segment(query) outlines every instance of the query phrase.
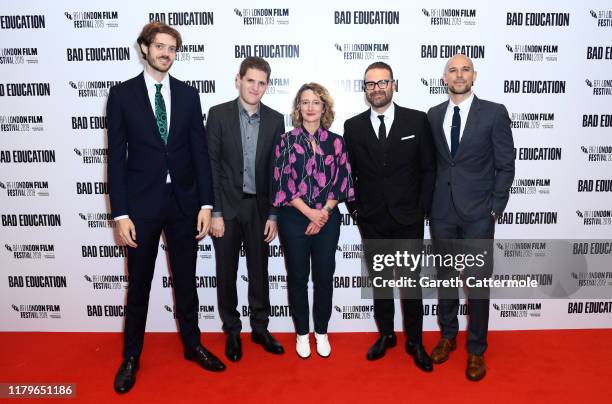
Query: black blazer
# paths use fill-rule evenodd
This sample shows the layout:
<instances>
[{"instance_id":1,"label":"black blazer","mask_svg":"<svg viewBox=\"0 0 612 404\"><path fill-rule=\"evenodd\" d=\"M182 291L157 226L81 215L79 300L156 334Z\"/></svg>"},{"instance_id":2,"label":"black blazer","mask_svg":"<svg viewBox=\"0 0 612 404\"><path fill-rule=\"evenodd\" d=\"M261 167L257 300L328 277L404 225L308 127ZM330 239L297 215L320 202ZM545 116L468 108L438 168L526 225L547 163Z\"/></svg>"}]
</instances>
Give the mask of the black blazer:
<instances>
[{"instance_id":1,"label":"black blazer","mask_svg":"<svg viewBox=\"0 0 612 404\"><path fill-rule=\"evenodd\" d=\"M207 117L207 126L209 153L212 170L213 185L215 200L214 212L222 212L223 218L227 220L233 219L237 214L243 194L243 176L244 164L238 105L239 99L234 100L214 106L210 110ZM256 197L261 218L266 220L271 210L270 198L273 164L273 147L276 137L284 133L285 128L283 115L265 105L260 103L260 120L256 151L255 168Z\"/></svg>"},{"instance_id":2,"label":"black blazer","mask_svg":"<svg viewBox=\"0 0 612 404\"><path fill-rule=\"evenodd\" d=\"M388 132L386 152L381 146L370 120L370 109L346 121L344 125L344 137L349 154L355 187L356 201L348 204L349 210L365 220L376 220L377 215L386 214L385 206L395 219L402 224L416 223L429 213L435 177L435 163L434 148L429 124L425 113L392 104L395 109L393 123Z\"/></svg>"},{"instance_id":3,"label":"black blazer","mask_svg":"<svg viewBox=\"0 0 612 404\"><path fill-rule=\"evenodd\" d=\"M437 176L431 216L440 219L446 217L452 199L457 212L464 220L473 221L489 216L493 210L498 216L505 210L509 197L509 190L514 178L515 169L514 146L508 113L504 105L480 99L474 96L457 152L454 159L451 157L443 127L443 123L448 101L433 107L427 113L434 135L434 139L437 152Z\"/></svg>"},{"instance_id":4,"label":"black blazer","mask_svg":"<svg viewBox=\"0 0 612 404\"><path fill-rule=\"evenodd\" d=\"M112 217L123 215L146 218L158 217L162 212L167 173L170 173L173 189L180 209L186 214L192 214L198 211L202 205L213 205L212 181L199 96L195 89L170 76L171 104L171 116L167 146L160 138L153 109L149 100L143 73L110 89L107 105L108 133L108 164L107 168Z\"/></svg>"}]
</instances>

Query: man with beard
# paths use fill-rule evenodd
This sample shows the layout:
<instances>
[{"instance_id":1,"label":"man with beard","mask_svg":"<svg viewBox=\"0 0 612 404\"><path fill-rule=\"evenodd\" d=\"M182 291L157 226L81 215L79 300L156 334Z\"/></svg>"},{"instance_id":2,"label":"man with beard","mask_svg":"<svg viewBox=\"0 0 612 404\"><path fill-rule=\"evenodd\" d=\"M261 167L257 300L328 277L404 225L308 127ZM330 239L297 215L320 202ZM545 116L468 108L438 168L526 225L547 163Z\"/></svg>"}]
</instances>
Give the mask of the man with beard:
<instances>
[{"instance_id":1,"label":"man with beard","mask_svg":"<svg viewBox=\"0 0 612 404\"><path fill-rule=\"evenodd\" d=\"M137 40L146 63L144 73L111 88L107 105L108 129L108 177L111 208L120 243L128 245L128 272L129 278L124 336L123 361L115 377L114 386L116 392L125 393L133 387L143 345L151 284L162 230L165 236L176 299L176 315L184 347L184 357L211 371L225 370L224 364L201 345L198 323L198 297L195 283L197 240L203 238L209 230L213 200L212 182L199 96L195 89L170 76L168 72L174 61L177 49L181 46L181 37L178 31L162 23L154 22L145 25Z\"/></svg>"},{"instance_id":2,"label":"man with beard","mask_svg":"<svg viewBox=\"0 0 612 404\"><path fill-rule=\"evenodd\" d=\"M471 60L464 55L458 54L449 59L445 67L443 78L448 87L450 99L428 110L428 118L432 128L437 155L437 177L432 206L430 224L431 235L438 245L450 245L452 239L454 253L465 254L467 249L482 253L484 246L488 259L484 265L465 276L489 277L492 272L492 242L496 217L502 214L507 204L515 169L513 141L508 113L504 105L480 99L472 93L472 87L477 75ZM477 381L485 377L486 369L483 356L486 349L489 313L489 289L470 289L468 302L470 314L467 335L468 362L465 376L470 380ZM459 304L457 288L439 289L438 318L442 337L432 353L432 360L437 364L445 362L456 347L456 336L458 332L458 310ZM438 277L446 277L455 272L454 268L441 268Z\"/></svg>"},{"instance_id":3,"label":"man with beard","mask_svg":"<svg viewBox=\"0 0 612 404\"><path fill-rule=\"evenodd\" d=\"M364 80L365 97L372 108L344 122L344 137L352 166L356 201L348 204L349 211L356 220L363 239L385 239L422 240L424 235L424 217L428 214L434 185L435 169L434 151L430 129L425 113L399 106L392 102L394 87L393 71L387 63L375 62L366 68ZM433 370L432 362L422 344L423 307L420 287L416 286L410 298L401 298L404 320L404 327L407 334L405 349L412 356L417 367L425 371ZM385 298L379 297L384 293L374 287L374 315L380 334L377 340L368 351L366 356L369 361L384 357L387 348L395 346L397 342L394 330L394 301L392 296Z\"/></svg>"}]
</instances>

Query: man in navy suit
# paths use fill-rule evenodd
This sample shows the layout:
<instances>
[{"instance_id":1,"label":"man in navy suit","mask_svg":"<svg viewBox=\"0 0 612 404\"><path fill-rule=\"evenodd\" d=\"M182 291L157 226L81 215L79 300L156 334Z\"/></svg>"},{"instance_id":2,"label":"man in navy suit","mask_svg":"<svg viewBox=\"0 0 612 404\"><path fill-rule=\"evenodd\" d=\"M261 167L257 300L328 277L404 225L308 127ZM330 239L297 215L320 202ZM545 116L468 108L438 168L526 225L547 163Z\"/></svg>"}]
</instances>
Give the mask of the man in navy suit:
<instances>
[{"instance_id":1,"label":"man in navy suit","mask_svg":"<svg viewBox=\"0 0 612 404\"><path fill-rule=\"evenodd\" d=\"M128 272L129 278L124 336L123 360L115 378L114 387L116 392L125 393L133 387L143 346L150 291L161 232L165 235L176 300L176 314L184 347L185 358L196 362L209 371L224 371L225 365L201 345L198 323L198 299L195 281L197 240L205 236L210 227L213 198L211 174L199 96L195 89L168 75L182 39L178 31L162 23L154 22L145 25L137 41L146 62L144 72L134 78L111 88L107 105L108 132L108 177L111 208L120 241L128 246Z\"/></svg>"},{"instance_id":2,"label":"man in navy suit","mask_svg":"<svg viewBox=\"0 0 612 404\"><path fill-rule=\"evenodd\" d=\"M348 203L349 212L356 220L363 239L387 239L422 240L424 235L424 218L430 209L435 173L434 148L429 123L424 112L398 106L392 100L394 89L393 71L389 65L383 62L376 62L367 67L364 77L365 97L372 108L347 120L344 125L344 137L349 154L355 187L356 201ZM407 340L405 346L406 352L413 357L415 365L422 370L428 372L433 370L432 362L422 343L423 309L421 291L420 286L412 292L411 298L401 298ZM394 330L394 297L382 298L383 292L374 287L374 315L380 334L377 340L368 351L366 357L369 361L379 359L385 355L387 348L395 346L397 342Z\"/></svg>"},{"instance_id":3,"label":"man in navy suit","mask_svg":"<svg viewBox=\"0 0 612 404\"><path fill-rule=\"evenodd\" d=\"M480 99L474 95L471 89L477 75L469 57L459 54L450 58L446 65L443 79L448 86L449 100L428 110L428 118L432 128L437 154L437 175L433 198L430 225L432 238L440 241L459 239L473 241L460 243L467 248L482 246L482 240L487 240L486 245L490 248L494 234L495 219L505 210L509 197L509 190L514 178L514 148L508 112L503 105ZM468 362L466 373L468 379L474 381L482 379L487 374L483 354L487 347L487 337L489 313L489 298L487 290L471 290L468 301L470 313L467 335ZM456 289L439 291L439 303L438 316L442 337L432 353L432 360L437 364L445 362L456 347L457 319L459 301ZM489 260L476 276L487 277L492 274L492 262ZM451 267L441 271L454 271Z\"/></svg>"}]
</instances>

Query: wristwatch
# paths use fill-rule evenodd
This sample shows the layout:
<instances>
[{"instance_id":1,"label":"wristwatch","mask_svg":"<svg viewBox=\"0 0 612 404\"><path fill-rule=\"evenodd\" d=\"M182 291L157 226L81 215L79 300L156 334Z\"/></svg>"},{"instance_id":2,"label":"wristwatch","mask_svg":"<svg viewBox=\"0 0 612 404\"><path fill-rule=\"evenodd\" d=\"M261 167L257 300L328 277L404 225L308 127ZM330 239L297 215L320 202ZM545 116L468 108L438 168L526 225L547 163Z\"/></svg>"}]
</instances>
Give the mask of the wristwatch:
<instances>
[{"instance_id":1,"label":"wristwatch","mask_svg":"<svg viewBox=\"0 0 612 404\"><path fill-rule=\"evenodd\" d=\"M325 204L324 208L330 215L333 211L333 208L330 207L326 205Z\"/></svg>"}]
</instances>

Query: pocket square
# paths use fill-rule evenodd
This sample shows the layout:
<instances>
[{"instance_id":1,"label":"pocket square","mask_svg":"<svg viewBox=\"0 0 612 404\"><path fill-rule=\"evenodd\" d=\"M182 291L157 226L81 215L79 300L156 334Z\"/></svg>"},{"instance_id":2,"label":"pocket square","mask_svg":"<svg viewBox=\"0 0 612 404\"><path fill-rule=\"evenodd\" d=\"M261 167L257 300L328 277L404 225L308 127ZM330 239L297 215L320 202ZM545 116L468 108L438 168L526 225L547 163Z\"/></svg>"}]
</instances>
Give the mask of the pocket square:
<instances>
[{"instance_id":1,"label":"pocket square","mask_svg":"<svg viewBox=\"0 0 612 404\"><path fill-rule=\"evenodd\" d=\"M400 140L403 140L401 141L405 140L410 139L415 137L415 135L409 135L411 136L406 136L401 138Z\"/></svg>"}]
</instances>

